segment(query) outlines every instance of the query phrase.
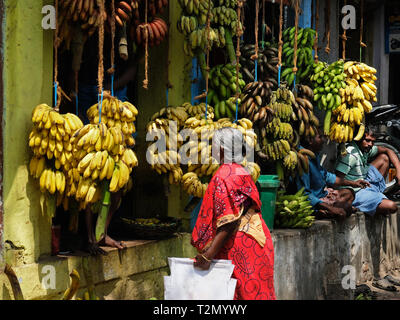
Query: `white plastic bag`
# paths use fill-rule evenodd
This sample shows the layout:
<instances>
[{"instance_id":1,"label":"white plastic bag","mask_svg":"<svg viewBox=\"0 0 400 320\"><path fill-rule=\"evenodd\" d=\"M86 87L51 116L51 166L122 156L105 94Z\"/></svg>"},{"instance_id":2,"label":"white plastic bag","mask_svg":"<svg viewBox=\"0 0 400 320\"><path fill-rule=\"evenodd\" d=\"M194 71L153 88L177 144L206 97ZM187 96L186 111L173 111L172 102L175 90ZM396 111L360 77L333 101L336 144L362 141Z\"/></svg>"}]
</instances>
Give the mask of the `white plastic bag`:
<instances>
[{"instance_id":1,"label":"white plastic bag","mask_svg":"<svg viewBox=\"0 0 400 320\"><path fill-rule=\"evenodd\" d=\"M194 267L192 259L184 258L168 258L171 272L171 276L164 276L164 296L165 300L233 300L237 280L231 278L234 268L232 262L228 260L213 260L209 270L202 270Z\"/></svg>"}]
</instances>

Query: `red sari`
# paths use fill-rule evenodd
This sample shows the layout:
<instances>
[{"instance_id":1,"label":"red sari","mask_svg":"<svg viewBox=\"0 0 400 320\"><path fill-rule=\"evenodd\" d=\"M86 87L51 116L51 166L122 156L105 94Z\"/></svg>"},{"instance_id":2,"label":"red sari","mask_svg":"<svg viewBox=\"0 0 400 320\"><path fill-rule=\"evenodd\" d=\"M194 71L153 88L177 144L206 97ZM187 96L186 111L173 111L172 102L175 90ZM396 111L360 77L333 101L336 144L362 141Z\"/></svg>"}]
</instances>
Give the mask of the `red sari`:
<instances>
[{"instance_id":1,"label":"red sari","mask_svg":"<svg viewBox=\"0 0 400 320\"><path fill-rule=\"evenodd\" d=\"M241 165L233 163L234 164L225 164L220 167L212 178L206 191L196 224L192 234L192 245L196 247L199 252L205 252L211 244L216 234L217 228L225 224L242 218L245 213L242 209L245 202L251 200L252 206L261 221L260 231L264 233L265 245L261 246L259 242L247 232L235 231L233 235L226 243L214 259L222 259L231 260L235 266L232 278L237 279L237 283L234 300L276 300L273 275L274 261L274 248L269 230L261 216L261 203L257 189L251 177Z\"/></svg>"}]
</instances>

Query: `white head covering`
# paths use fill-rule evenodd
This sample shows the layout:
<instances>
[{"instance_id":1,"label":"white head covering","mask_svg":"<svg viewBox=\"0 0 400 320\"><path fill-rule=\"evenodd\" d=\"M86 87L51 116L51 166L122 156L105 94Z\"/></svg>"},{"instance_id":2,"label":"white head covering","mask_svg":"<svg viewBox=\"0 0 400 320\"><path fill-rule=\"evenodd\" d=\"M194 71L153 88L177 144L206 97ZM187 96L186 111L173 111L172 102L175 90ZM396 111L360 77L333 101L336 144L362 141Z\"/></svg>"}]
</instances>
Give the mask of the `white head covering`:
<instances>
[{"instance_id":1,"label":"white head covering","mask_svg":"<svg viewBox=\"0 0 400 320\"><path fill-rule=\"evenodd\" d=\"M220 156L220 146L224 151L224 163L240 163L244 160L243 153L243 137L242 133L238 130L230 127L227 127L216 130L214 134L213 139L212 151L212 155L216 160L221 161Z\"/></svg>"}]
</instances>

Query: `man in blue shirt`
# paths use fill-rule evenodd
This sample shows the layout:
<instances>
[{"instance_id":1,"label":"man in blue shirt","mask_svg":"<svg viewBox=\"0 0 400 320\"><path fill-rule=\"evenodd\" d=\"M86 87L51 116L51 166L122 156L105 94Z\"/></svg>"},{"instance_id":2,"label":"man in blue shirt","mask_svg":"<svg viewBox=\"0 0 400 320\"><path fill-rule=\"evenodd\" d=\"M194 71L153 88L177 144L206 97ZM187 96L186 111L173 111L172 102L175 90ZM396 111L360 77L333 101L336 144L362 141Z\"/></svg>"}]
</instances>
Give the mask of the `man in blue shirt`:
<instances>
[{"instance_id":1,"label":"man in blue shirt","mask_svg":"<svg viewBox=\"0 0 400 320\"><path fill-rule=\"evenodd\" d=\"M348 188L343 188L338 190L332 189L334 188L346 186L360 188L364 188L369 186L368 182L363 180L351 181L347 180L329 172L321 166L319 153L322 149L325 139L322 130L318 130L314 138L310 139L303 139L301 148L306 148L312 151L316 157L307 156L309 161L309 172L295 178L298 189L304 187L305 192L308 196L312 206L317 212L317 216L323 218L335 218L342 219L351 214L354 210L352 205L355 195L353 190Z\"/></svg>"}]
</instances>

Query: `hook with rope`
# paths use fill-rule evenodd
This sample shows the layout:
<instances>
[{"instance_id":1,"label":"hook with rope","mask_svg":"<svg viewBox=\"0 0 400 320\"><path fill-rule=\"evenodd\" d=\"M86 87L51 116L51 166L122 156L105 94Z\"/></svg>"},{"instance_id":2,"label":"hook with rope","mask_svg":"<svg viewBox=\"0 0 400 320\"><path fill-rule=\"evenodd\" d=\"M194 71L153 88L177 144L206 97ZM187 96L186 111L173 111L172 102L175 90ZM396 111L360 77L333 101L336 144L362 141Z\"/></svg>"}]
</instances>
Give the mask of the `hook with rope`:
<instances>
[{"instance_id":1,"label":"hook with rope","mask_svg":"<svg viewBox=\"0 0 400 320\"><path fill-rule=\"evenodd\" d=\"M100 19L99 30L98 28L99 42L98 46L99 54L98 77L98 90L99 96L98 94L99 112L99 123L101 123L101 118L102 108L104 93L103 87L104 75L104 57L103 53L104 47L104 19ZM100 16L104 18L105 10L105 4L104 0L97 0L97 3L99 7L100 11Z\"/></svg>"},{"instance_id":2,"label":"hook with rope","mask_svg":"<svg viewBox=\"0 0 400 320\"><path fill-rule=\"evenodd\" d=\"M282 38L283 18L283 1L280 1L280 7L279 26L279 31L278 50L278 86L280 89L281 79L282 59L282 53L283 43Z\"/></svg>"},{"instance_id":3,"label":"hook with rope","mask_svg":"<svg viewBox=\"0 0 400 320\"><path fill-rule=\"evenodd\" d=\"M363 41L364 23L364 0L361 0L360 7L360 14L361 18L360 23L360 62L362 62L362 52L363 48L366 48L367 46Z\"/></svg>"},{"instance_id":4,"label":"hook with rope","mask_svg":"<svg viewBox=\"0 0 400 320\"><path fill-rule=\"evenodd\" d=\"M115 0L111 0L111 13L112 11L111 18L111 23L110 21L111 27L111 65L110 69L107 70L107 72L111 77L111 96L114 96L114 84L115 64L115 35L116 25Z\"/></svg>"},{"instance_id":5,"label":"hook with rope","mask_svg":"<svg viewBox=\"0 0 400 320\"><path fill-rule=\"evenodd\" d=\"M318 32L319 16L319 0L315 0L315 31L316 31L314 43L314 49L315 57L314 55L315 63L317 63L319 62L318 51L318 46L319 36Z\"/></svg>"},{"instance_id":6,"label":"hook with rope","mask_svg":"<svg viewBox=\"0 0 400 320\"><path fill-rule=\"evenodd\" d=\"M343 33L340 37L342 40L342 58L344 62L346 59L346 44L347 38L346 33L346 29L344 29ZM347 4L347 0L344 0L344 6L348 5Z\"/></svg>"},{"instance_id":7,"label":"hook with rope","mask_svg":"<svg viewBox=\"0 0 400 320\"><path fill-rule=\"evenodd\" d=\"M238 23L237 26L237 37L236 58L236 91L235 96L236 106L235 119L234 123L238 122L239 99L240 94L239 93L239 60L241 55L240 48L240 38L242 34L242 31L240 27L240 23ZM237 11L238 21L241 21L241 19L243 4L242 0L238 0L237 5ZM256 77L257 75L257 63L256 65Z\"/></svg>"},{"instance_id":8,"label":"hook with rope","mask_svg":"<svg viewBox=\"0 0 400 320\"><path fill-rule=\"evenodd\" d=\"M300 8L299 7L299 0L296 0L295 7L295 26L294 45L294 51L293 64L294 66L292 70L293 70L294 78L294 85L293 87L296 91L296 77L298 69L297 66L297 61L298 37L298 24Z\"/></svg>"},{"instance_id":9,"label":"hook with rope","mask_svg":"<svg viewBox=\"0 0 400 320\"><path fill-rule=\"evenodd\" d=\"M148 23L148 0L145 0L145 21L144 25L141 25L138 27L143 28L144 28L145 32L145 78L143 81L143 88L147 90L148 88L149 81L148 76L148 66L149 54L148 50L149 42Z\"/></svg>"},{"instance_id":10,"label":"hook with rope","mask_svg":"<svg viewBox=\"0 0 400 320\"><path fill-rule=\"evenodd\" d=\"M255 11L256 9L255 16L255 54L251 56L251 59L254 60L255 64L255 82L258 82L258 53L259 49L258 44L258 35L259 15L259 0L256 0L255 3Z\"/></svg>"},{"instance_id":11,"label":"hook with rope","mask_svg":"<svg viewBox=\"0 0 400 320\"><path fill-rule=\"evenodd\" d=\"M58 20L58 0L55 0L55 14L56 28L54 32L54 83L53 81L54 87L54 107L55 111L59 112L59 108L61 103L61 99L62 91L58 81L58 48L60 44L60 40L58 36L59 31Z\"/></svg>"},{"instance_id":12,"label":"hook with rope","mask_svg":"<svg viewBox=\"0 0 400 320\"><path fill-rule=\"evenodd\" d=\"M327 0L325 10L325 38L327 42L327 44L325 48L325 51L328 55L330 52L330 37L331 33L330 20L330 7L331 1L329 0Z\"/></svg>"}]
</instances>

